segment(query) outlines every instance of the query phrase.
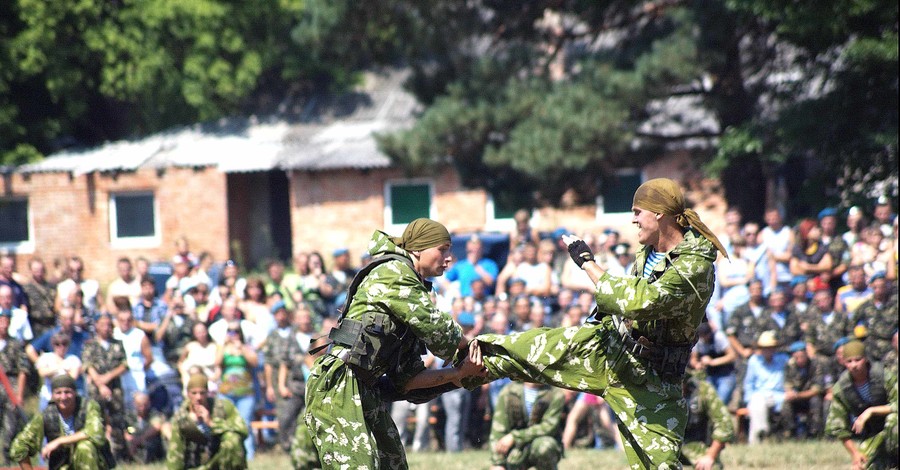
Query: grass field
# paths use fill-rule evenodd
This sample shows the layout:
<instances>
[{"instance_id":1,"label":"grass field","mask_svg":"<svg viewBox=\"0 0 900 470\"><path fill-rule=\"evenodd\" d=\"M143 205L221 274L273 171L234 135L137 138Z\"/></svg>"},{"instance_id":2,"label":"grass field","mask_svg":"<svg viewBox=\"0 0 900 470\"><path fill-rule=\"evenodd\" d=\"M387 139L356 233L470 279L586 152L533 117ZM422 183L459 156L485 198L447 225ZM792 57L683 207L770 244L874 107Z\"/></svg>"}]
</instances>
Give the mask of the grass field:
<instances>
[{"instance_id":1,"label":"grass field","mask_svg":"<svg viewBox=\"0 0 900 470\"><path fill-rule=\"evenodd\" d=\"M834 441L815 441L779 444L764 444L754 447L738 445L728 447L723 454L723 463L726 469L750 469L833 470L849 468L849 456L839 443ZM410 469L435 470L480 470L489 468L489 455L487 451L478 450L455 454L437 453L409 453ZM560 465L560 470L614 470L627 468L624 455L621 451L607 450L586 450L578 449L568 452ZM287 456L279 452L258 453L255 460L250 463L250 468L256 470L290 470L290 462ZM125 465L118 468L140 470L163 469L164 465L150 466L129 466Z\"/></svg>"}]
</instances>

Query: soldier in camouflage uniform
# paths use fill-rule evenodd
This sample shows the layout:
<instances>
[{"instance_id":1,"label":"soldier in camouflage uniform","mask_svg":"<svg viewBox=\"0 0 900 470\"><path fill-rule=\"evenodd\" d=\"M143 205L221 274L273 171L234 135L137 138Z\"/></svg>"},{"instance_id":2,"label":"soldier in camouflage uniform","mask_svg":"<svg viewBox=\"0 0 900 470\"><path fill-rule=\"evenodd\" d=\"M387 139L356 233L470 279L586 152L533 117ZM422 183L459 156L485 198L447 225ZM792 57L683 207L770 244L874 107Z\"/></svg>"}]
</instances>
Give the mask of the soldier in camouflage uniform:
<instances>
[{"instance_id":1,"label":"soldier in camouflage uniform","mask_svg":"<svg viewBox=\"0 0 900 470\"><path fill-rule=\"evenodd\" d=\"M873 276L869 285L873 292L872 298L860 305L854 313L851 324L866 326L867 336L865 341L866 349L870 359L881 361L892 350L891 335L898 327L898 301L897 296L891 295L890 288L884 274L879 273Z\"/></svg>"},{"instance_id":2,"label":"soldier in camouflage uniform","mask_svg":"<svg viewBox=\"0 0 900 470\"><path fill-rule=\"evenodd\" d=\"M11 316L11 311L0 312L0 341L6 342L0 351L0 366L8 381L12 392L14 396L9 396L5 386L0 386L0 465L9 465L9 446L13 438L24 424L24 416L21 406L23 402L26 383L26 376L31 367L30 362L26 356L24 343L8 335Z\"/></svg>"},{"instance_id":3,"label":"soldier in camouflage uniform","mask_svg":"<svg viewBox=\"0 0 900 470\"><path fill-rule=\"evenodd\" d=\"M645 247L637 254L631 276L613 277L594 262L590 249L584 241L571 236L563 236L574 262L584 269L596 286L596 311L587 325L556 329L540 328L506 336L489 334L478 337L490 379L509 377L514 380L536 382L598 395L605 399L617 416L628 460L633 468L680 468L679 453L687 420L686 403L682 396L682 376L715 283L713 264L719 251L725 253L724 248L693 210L685 208L682 192L673 180L655 179L643 183L634 194L633 221L639 228L638 241ZM467 387L479 382L466 380Z\"/></svg>"},{"instance_id":4,"label":"soldier in camouflage uniform","mask_svg":"<svg viewBox=\"0 0 900 470\"><path fill-rule=\"evenodd\" d=\"M688 403L688 416L680 458L683 464L699 469L723 468L719 457L726 444L734 441L735 435L732 418L725 404L719 397L714 387L703 379L694 374L690 374L685 377L683 384L683 394Z\"/></svg>"},{"instance_id":5,"label":"soldier in camouflage uniform","mask_svg":"<svg viewBox=\"0 0 900 470\"><path fill-rule=\"evenodd\" d=\"M825 431L827 435L841 440L851 456L853 468L896 468L898 456L898 387L897 374L875 362L870 363L865 356L865 348L862 342L854 340L844 345L844 351L846 370L835 384L833 394L834 398L828 414Z\"/></svg>"},{"instance_id":6,"label":"soldier in camouflage uniform","mask_svg":"<svg viewBox=\"0 0 900 470\"><path fill-rule=\"evenodd\" d=\"M307 350L299 346L296 335L296 328L291 325L291 315L284 302L279 300L271 306L277 327L267 337L263 351L265 359L264 369L267 399L276 404L276 413L279 426L278 441L285 451L289 451L296 422L304 406L305 383L303 379L303 368ZM288 382L286 377L281 377L283 366L285 375L291 375L292 380ZM297 374L299 374L299 383L296 382Z\"/></svg>"},{"instance_id":7,"label":"soldier in camouflage uniform","mask_svg":"<svg viewBox=\"0 0 900 470\"><path fill-rule=\"evenodd\" d=\"M384 373L402 391L433 387L457 381L465 374L483 373L480 364L468 361L456 369L426 370L420 356L425 346L437 356L449 361L468 344L458 324L448 315L439 311L432 302L430 282L424 279L442 275L451 260L449 231L442 225L429 219L416 219L408 225L401 238L392 238L379 231L374 232L368 251L375 259L353 280L340 325L329 333L333 343L329 353L318 358L311 371L306 388L307 409L305 419L323 468L388 469L407 469L405 452L395 425L383 404L380 391L373 385Z\"/></svg>"},{"instance_id":8,"label":"soldier in camouflage uniform","mask_svg":"<svg viewBox=\"0 0 900 470\"><path fill-rule=\"evenodd\" d=\"M127 451L124 434L126 428L124 396L120 378L127 370L126 355L122 342L113 338L112 316L103 313L95 322L96 336L85 344L82 360L84 369L88 377L88 396L99 404L104 418L104 423L111 428L110 438L112 449L117 458L127 458Z\"/></svg>"},{"instance_id":9,"label":"soldier in camouflage uniform","mask_svg":"<svg viewBox=\"0 0 900 470\"><path fill-rule=\"evenodd\" d=\"M726 404L735 409L739 408L740 398L743 394L743 381L746 374L747 362L754 352L756 343L760 334L765 330L766 320L766 300L763 294L763 282L758 279L754 279L749 282L748 288L750 295L750 299L747 303L736 308L729 319L725 331L730 343L738 356L735 363L736 373L736 387L732 394L732 401Z\"/></svg>"},{"instance_id":10,"label":"soldier in camouflage uniform","mask_svg":"<svg viewBox=\"0 0 900 470\"><path fill-rule=\"evenodd\" d=\"M852 333L853 326L848 316L839 312L834 311L833 295L829 289L821 289L814 293L813 304L809 310L809 323L805 338L809 355L815 358L821 363L825 376L825 388L830 387L843 370L835 357L835 349L833 345L840 339Z\"/></svg>"},{"instance_id":11,"label":"soldier in camouflage uniform","mask_svg":"<svg viewBox=\"0 0 900 470\"><path fill-rule=\"evenodd\" d=\"M790 345L791 358L785 367L784 380L785 397L782 406L781 416L783 423L782 427L787 438L797 436L797 425L798 412L804 413L807 418L807 425L805 431L800 437L812 436L818 437L822 429L823 421L824 369L818 359L809 357L804 342L798 341Z\"/></svg>"},{"instance_id":12,"label":"soldier in camouflage uniform","mask_svg":"<svg viewBox=\"0 0 900 470\"><path fill-rule=\"evenodd\" d=\"M31 277L22 287L29 299L29 320L34 338L38 338L55 326L56 322L56 314L54 309L56 294L56 286L46 280L46 268L42 260L35 258L29 262Z\"/></svg>"},{"instance_id":13,"label":"soldier in camouflage uniform","mask_svg":"<svg viewBox=\"0 0 900 470\"><path fill-rule=\"evenodd\" d=\"M565 403L565 395L560 389L531 383L522 384L513 382L505 386L498 396L490 432L491 470L512 470L533 468L548 469L555 469L562 456L561 433L562 414Z\"/></svg>"},{"instance_id":14,"label":"soldier in camouflage uniform","mask_svg":"<svg viewBox=\"0 0 900 470\"><path fill-rule=\"evenodd\" d=\"M99 405L93 400L80 398L76 394L75 380L67 374L61 374L52 379L52 400L44 411L35 415L13 441L10 450L10 457L26 470L31 468L30 459L38 453L45 459L49 459L49 469L54 470L103 470L112 467L115 463L109 459L108 443L106 439ZM45 437L48 443L42 446Z\"/></svg>"},{"instance_id":15,"label":"soldier in camouflage uniform","mask_svg":"<svg viewBox=\"0 0 900 470\"><path fill-rule=\"evenodd\" d=\"M185 470L190 469L213 470L232 470L247 469L247 464L243 442L248 434L248 425L241 417L234 405L229 400L209 397L207 377L201 374L190 377L187 388L188 397L171 419L172 433L168 448L166 466L168 470Z\"/></svg>"}]
</instances>

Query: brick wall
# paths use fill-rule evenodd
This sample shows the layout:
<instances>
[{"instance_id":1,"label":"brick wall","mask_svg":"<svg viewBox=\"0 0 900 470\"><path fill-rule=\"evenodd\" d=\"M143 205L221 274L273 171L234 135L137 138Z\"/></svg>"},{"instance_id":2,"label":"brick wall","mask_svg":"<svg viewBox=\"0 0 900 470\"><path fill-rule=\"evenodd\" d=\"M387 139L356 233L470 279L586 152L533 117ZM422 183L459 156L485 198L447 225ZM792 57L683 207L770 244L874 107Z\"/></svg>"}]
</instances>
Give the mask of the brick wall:
<instances>
[{"instance_id":1,"label":"brick wall","mask_svg":"<svg viewBox=\"0 0 900 470\"><path fill-rule=\"evenodd\" d=\"M27 273L27 261L33 256L40 256L50 267L56 259L73 255L81 256L86 262L86 275L106 284L115 277L115 261L122 256L134 257L143 256L153 260L171 258L174 252L174 240L183 235L188 237L193 251L209 250L217 260L227 258L227 215L225 175L212 168L172 168L161 171L142 169L136 172L71 175L67 173L39 173L28 175L14 174L5 180L0 188L5 196L26 196L28 201L34 251L16 253L18 272ZM120 191L154 191L158 212L160 242L153 246L137 248L114 248L110 241L109 216L109 194Z\"/></svg>"}]
</instances>

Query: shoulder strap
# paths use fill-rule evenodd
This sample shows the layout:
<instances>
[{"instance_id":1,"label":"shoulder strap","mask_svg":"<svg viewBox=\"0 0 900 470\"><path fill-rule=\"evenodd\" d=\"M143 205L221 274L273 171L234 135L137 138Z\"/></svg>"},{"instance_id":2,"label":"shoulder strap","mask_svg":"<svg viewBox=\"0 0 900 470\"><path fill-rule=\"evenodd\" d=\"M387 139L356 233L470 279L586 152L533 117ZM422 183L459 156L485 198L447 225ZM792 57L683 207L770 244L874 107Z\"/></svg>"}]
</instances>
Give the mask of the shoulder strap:
<instances>
[{"instance_id":1,"label":"shoulder strap","mask_svg":"<svg viewBox=\"0 0 900 470\"><path fill-rule=\"evenodd\" d=\"M406 264L415 272L412 261L407 257L394 253L386 253L374 259L356 274L348 287L347 296L338 321L339 326L342 321L349 310L352 300L360 285L367 275L377 267L387 262L394 260L400 261ZM309 350L308 354L314 355L332 344L330 341ZM316 342L326 336L321 336L311 340L311 344ZM336 334L341 334L333 331Z\"/></svg>"},{"instance_id":2,"label":"shoulder strap","mask_svg":"<svg viewBox=\"0 0 900 470\"><path fill-rule=\"evenodd\" d=\"M354 296L357 291L359 286L368 274L373 270L380 265L390 261L395 260L403 262L415 271L412 261L407 257L394 253L386 253L372 260L369 264L364 267L356 274L348 287L347 295L344 305L341 310L341 315L339 321L342 320L348 311Z\"/></svg>"}]
</instances>

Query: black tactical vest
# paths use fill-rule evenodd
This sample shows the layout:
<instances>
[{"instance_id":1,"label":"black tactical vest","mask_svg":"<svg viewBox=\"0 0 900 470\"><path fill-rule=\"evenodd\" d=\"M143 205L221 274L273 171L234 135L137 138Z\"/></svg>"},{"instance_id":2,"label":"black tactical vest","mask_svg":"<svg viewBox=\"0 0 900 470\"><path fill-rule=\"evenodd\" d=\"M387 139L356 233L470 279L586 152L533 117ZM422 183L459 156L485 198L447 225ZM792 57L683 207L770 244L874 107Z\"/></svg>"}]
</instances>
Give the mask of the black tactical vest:
<instances>
[{"instance_id":1,"label":"black tactical vest","mask_svg":"<svg viewBox=\"0 0 900 470\"><path fill-rule=\"evenodd\" d=\"M44 435L48 443L62 435L62 418L56 405L56 403L51 401L42 413L44 431ZM57 470L63 466L69 464L72 458L70 445L57 448L50 456L49 465L49 470ZM75 410L73 429L77 432L84 429L86 420L87 404L82 402L82 398L75 396ZM101 449L98 449L101 457L106 460L107 468L114 468L116 464L111 452L108 441L105 441Z\"/></svg>"},{"instance_id":2,"label":"black tactical vest","mask_svg":"<svg viewBox=\"0 0 900 470\"><path fill-rule=\"evenodd\" d=\"M877 362L871 362L869 370L869 390L872 401L867 403L858 392L848 372L841 378L847 380L840 380L842 394L846 399L850 415L854 419L869 407L888 404L888 393L885 381L885 372L883 366ZM862 432L858 435L858 439L867 439L884 429L886 416L877 416L873 415L866 423Z\"/></svg>"},{"instance_id":3,"label":"black tactical vest","mask_svg":"<svg viewBox=\"0 0 900 470\"><path fill-rule=\"evenodd\" d=\"M684 442L703 442L708 445L710 424L708 415L704 410L697 384L694 383L694 379L689 379L686 387L686 391L685 395L688 399L688 418L684 434Z\"/></svg>"}]
</instances>

